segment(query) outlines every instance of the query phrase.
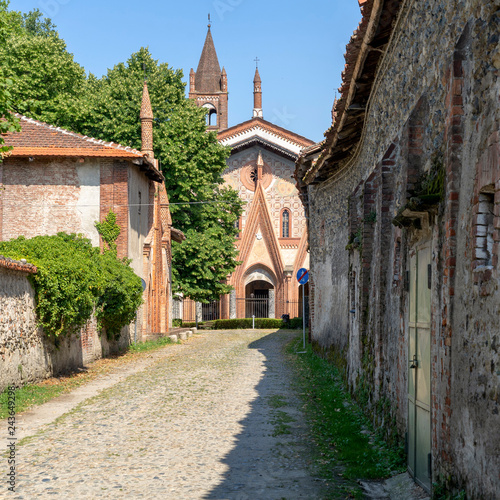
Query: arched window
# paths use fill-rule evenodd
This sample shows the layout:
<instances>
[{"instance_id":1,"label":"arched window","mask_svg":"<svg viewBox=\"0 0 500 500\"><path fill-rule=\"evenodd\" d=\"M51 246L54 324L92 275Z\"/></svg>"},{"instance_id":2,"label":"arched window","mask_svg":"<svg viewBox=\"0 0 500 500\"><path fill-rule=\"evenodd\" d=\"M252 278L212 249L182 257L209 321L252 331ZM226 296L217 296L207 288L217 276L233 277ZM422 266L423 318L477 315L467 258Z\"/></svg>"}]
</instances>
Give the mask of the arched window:
<instances>
[{"instance_id":1,"label":"arched window","mask_svg":"<svg viewBox=\"0 0 500 500\"><path fill-rule=\"evenodd\" d=\"M217 110L213 104L209 103L205 103L202 107L208 110L208 112L206 118L206 124L208 127L213 126L217 126Z\"/></svg>"},{"instance_id":2,"label":"arched window","mask_svg":"<svg viewBox=\"0 0 500 500\"><path fill-rule=\"evenodd\" d=\"M281 237L284 238L289 238L290 236L290 211L286 209L282 212L282 226Z\"/></svg>"}]
</instances>

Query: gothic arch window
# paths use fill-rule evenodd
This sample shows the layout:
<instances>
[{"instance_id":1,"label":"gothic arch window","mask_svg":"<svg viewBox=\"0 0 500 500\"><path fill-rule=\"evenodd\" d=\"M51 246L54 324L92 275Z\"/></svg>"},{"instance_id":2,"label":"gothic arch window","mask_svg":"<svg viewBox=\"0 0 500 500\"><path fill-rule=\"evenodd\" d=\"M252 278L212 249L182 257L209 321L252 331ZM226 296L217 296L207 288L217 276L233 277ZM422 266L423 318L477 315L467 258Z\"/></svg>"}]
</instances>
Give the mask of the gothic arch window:
<instances>
[{"instance_id":1,"label":"gothic arch window","mask_svg":"<svg viewBox=\"0 0 500 500\"><path fill-rule=\"evenodd\" d=\"M284 238L289 238L291 233L291 217L290 210L288 209L284 209L281 214L281 237Z\"/></svg>"},{"instance_id":2,"label":"gothic arch window","mask_svg":"<svg viewBox=\"0 0 500 500\"><path fill-rule=\"evenodd\" d=\"M208 112L206 116L206 126L208 127L212 127L217 126L217 110L213 104L209 103L205 103L202 107L208 110Z\"/></svg>"}]
</instances>

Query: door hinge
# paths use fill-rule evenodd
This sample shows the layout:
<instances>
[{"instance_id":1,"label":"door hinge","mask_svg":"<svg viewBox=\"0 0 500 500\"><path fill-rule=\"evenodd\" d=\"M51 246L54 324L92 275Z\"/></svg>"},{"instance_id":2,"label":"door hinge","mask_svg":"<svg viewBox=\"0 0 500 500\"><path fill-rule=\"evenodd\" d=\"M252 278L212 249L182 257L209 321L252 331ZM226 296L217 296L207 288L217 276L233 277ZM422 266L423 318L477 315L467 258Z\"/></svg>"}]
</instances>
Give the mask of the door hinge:
<instances>
[{"instance_id":1,"label":"door hinge","mask_svg":"<svg viewBox=\"0 0 500 500\"><path fill-rule=\"evenodd\" d=\"M428 264L427 269L427 278L428 284L427 282L428 288L429 289L431 289L432 275L432 268L431 264Z\"/></svg>"},{"instance_id":2,"label":"door hinge","mask_svg":"<svg viewBox=\"0 0 500 500\"><path fill-rule=\"evenodd\" d=\"M404 289L407 292L411 291L410 290L410 273L408 269L407 271L405 271Z\"/></svg>"},{"instance_id":3,"label":"door hinge","mask_svg":"<svg viewBox=\"0 0 500 500\"><path fill-rule=\"evenodd\" d=\"M428 477L431 478L432 476L432 456L430 452L428 455Z\"/></svg>"},{"instance_id":4,"label":"door hinge","mask_svg":"<svg viewBox=\"0 0 500 500\"><path fill-rule=\"evenodd\" d=\"M408 455L409 444L408 441L408 432L405 432L404 449L405 456L406 455Z\"/></svg>"}]
</instances>

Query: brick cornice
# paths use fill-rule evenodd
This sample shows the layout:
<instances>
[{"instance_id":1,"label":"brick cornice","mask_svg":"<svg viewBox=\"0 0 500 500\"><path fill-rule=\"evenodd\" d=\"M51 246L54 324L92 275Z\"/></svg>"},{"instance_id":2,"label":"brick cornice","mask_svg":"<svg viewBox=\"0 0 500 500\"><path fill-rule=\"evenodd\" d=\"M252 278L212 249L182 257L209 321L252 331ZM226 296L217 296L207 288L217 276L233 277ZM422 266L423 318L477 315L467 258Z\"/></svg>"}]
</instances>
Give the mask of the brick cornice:
<instances>
[{"instance_id":1,"label":"brick cornice","mask_svg":"<svg viewBox=\"0 0 500 500\"><path fill-rule=\"evenodd\" d=\"M255 118L226 129L218 134L218 138L219 142L227 141L237 137L245 132L253 130L261 129L303 148L314 145L314 141L308 139L276 125L261 118Z\"/></svg>"}]
</instances>

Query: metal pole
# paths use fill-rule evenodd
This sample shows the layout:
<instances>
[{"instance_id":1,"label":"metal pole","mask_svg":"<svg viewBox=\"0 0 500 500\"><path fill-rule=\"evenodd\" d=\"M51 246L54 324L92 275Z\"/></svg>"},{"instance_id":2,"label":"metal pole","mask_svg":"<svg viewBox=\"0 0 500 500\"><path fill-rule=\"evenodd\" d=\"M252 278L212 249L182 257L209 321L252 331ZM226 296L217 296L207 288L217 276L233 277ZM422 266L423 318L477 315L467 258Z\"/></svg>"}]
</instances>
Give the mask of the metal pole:
<instances>
[{"instance_id":1,"label":"metal pole","mask_svg":"<svg viewBox=\"0 0 500 500\"><path fill-rule=\"evenodd\" d=\"M252 316L253 320L253 324L252 322L253 326L253 329L255 329L255 315Z\"/></svg>"},{"instance_id":2,"label":"metal pole","mask_svg":"<svg viewBox=\"0 0 500 500\"><path fill-rule=\"evenodd\" d=\"M303 283L302 287L303 299L303 309L302 313L303 319L303 349L305 350L306 345L305 340L305 286Z\"/></svg>"}]
</instances>

